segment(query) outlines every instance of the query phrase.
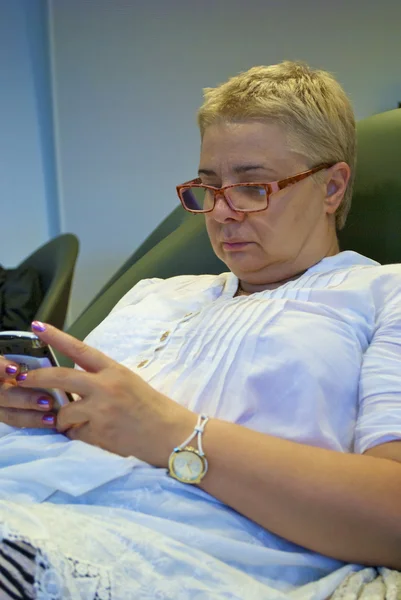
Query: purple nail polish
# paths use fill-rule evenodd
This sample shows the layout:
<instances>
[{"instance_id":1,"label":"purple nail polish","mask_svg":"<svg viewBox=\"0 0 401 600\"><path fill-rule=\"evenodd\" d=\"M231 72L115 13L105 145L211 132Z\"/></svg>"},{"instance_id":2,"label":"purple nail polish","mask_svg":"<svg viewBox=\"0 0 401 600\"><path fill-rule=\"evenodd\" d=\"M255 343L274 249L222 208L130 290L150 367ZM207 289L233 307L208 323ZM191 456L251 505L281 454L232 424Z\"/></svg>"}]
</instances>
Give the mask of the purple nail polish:
<instances>
[{"instance_id":1,"label":"purple nail polish","mask_svg":"<svg viewBox=\"0 0 401 600\"><path fill-rule=\"evenodd\" d=\"M17 375L16 380L19 381L24 381L27 377L27 373L21 373Z\"/></svg>"},{"instance_id":2,"label":"purple nail polish","mask_svg":"<svg viewBox=\"0 0 401 600\"><path fill-rule=\"evenodd\" d=\"M55 423L55 417L52 415L46 415L42 417L42 422L46 424L49 424L54 425Z\"/></svg>"},{"instance_id":3,"label":"purple nail polish","mask_svg":"<svg viewBox=\"0 0 401 600\"><path fill-rule=\"evenodd\" d=\"M46 327L42 322L38 321L33 321L31 324L31 328L35 331L42 332L46 330Z\"/></svg>"},{"instance_id":4,"label":"purple nail polish","mask_svg":"<svg viewBox=\"0 0 401 600\"><path fill-rule=\"evenodd\" d=\"M17 373L18 369L16 366L12 365L7 365L5 368L5 372L8 374L13 374Z\"/></svg>"},{"instance_id":5,"label":"purple nail polish","mask_svg":"<svg viewBox=\"0 0 401 600\"><path fill-rule=\"evenodd\" d=\"M50 403L48 399L44 398L40 398L37 400L37 404L42 407L50 407Z\"/></svg>"}]
</instances>

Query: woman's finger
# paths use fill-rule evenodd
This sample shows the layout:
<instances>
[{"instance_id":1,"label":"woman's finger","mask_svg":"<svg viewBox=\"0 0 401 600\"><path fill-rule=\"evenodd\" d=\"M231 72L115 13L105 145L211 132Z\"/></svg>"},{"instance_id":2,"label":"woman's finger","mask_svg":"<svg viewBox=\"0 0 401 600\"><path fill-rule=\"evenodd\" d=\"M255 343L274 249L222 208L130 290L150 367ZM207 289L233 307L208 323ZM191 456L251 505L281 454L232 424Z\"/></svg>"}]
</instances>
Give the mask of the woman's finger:
<instances>
[{"instance_id":1,"label":"woman's finger","mask_svg":"<svg viewBox=\"0 0 401 600\"><path fill-rule=\"evenodd\" d=\"M20 365L8 360L3 357L0 357L0 379L11 379L15 377L19 373L20 369Z\"/></svg>"},{"instance_id":2,"label":"woman's finger","mask_svg":"<svg viewBox=\"0 0 401 600\"><path fill-rule=\"evenodd\" d=\"M0 385L0 407L8 409L29 410L34 410L42 412L51 411L54 405L54 399L47 393L31 389L23 389L18 386L8 383L4 383Z\"/></svg>"},{"instance_id":3,"label":"woman's finger","mask_svg":"<svg viewBox=\"0 0 401 600\"><path fill-rule=\"evenodd\" d=\"M77 428L90 421L91 418L95 409L93 402L84 399L77 402L71 403L60 408L57 420L57 428L59 432L65 432L71 428Z\"/></svg>"},{"instance_id":4,"label":"woman's finger","mask_svg":"<svg viewBox=\"0 0 401 600\"><path fill-rule=\"evenodd\" d=\"M88 443L92 443L89 434L89 426L88 422L78 426L72 426L67 430L62 430L68 438L72 440L79 440ZM61 431L58 425L58 431Z\"/></svg>"},{"instance_id":5,"label":"woman's finger","mask_svg":"<svg viewBox=\"0 0 401 600\"><path fill-rule=\"evenodd\" d=\"M89 372L97 372L109 366L114 361L101 352L87 345L83 342L69 335L50 325L34 321L32 324L32 330L42 341L51 346L64 355L67 356L83 369Z\"/></svg>"},{"instance_id":6,"label":"woman's finger","mask_svg":"<svg viewBox=\"0 0 401 600\"><path fill-rule=\"evenodd\" d=\"M60 367L50 367L37 369L18 375L16 379L18 388L25 388L58 389L63 391L77 394L82 397L89 395L93 390L96 383L96 377L94 374L70 368Z\"/></svg>"},{"instance_id":7,"label":"woman's finger","mask_svg":"<svg viewBox=\"0 0 401 600\"><path fill-rule=\"evenodd\" d=\"M0 422L4 423L11 426L19 428L55 428L57 419L55 414L51 413L42 414L36 411L30 410L23 410L8 408L4 408L0 407Z\"/></svg>"}]
</instances>

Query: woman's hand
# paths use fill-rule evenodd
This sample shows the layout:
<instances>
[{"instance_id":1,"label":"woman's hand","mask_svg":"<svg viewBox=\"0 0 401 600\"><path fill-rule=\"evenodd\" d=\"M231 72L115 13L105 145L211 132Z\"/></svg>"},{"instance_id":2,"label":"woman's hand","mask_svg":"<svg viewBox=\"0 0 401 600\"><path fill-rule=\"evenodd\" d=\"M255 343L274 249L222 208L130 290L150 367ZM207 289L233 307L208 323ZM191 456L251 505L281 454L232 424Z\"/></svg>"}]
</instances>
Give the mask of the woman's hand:
<instances>
[{"instance_id":1,"label":"woman's hand","mask_svg":"<svg viewBox=\"0 0 401 600\"><path fill-rule=\"evenodd\" d=\"M17 379L19 388L55 388L79 395L81 399L61 408L57 416L57 429L72 438L80 440L124 456L134 456L156 466L166 467L173 448L190 434L196 424L197 416L193 413L154 389L130 370L114 361L99 351L47 324L41 332L34 326L34 330L40 339L73 360L83 371L75 369L58 367L38 369L31 371L22 379L21 374Z\"/></svg>"},{"instance_id":2,"label":"woman's hand","mask_svg":"<svg viewBox=\"0 0 401 600\"><path fill-rule=\"evenodd\" d=\"M55 413L52 412L53 406L53 400L51 396L45 393L36 390L22 389L16 386L16 378L19 373L19 365L0 356L0 422L16 427L39 428L51 428L55 426Z\"/></svg>"}]
</instances>

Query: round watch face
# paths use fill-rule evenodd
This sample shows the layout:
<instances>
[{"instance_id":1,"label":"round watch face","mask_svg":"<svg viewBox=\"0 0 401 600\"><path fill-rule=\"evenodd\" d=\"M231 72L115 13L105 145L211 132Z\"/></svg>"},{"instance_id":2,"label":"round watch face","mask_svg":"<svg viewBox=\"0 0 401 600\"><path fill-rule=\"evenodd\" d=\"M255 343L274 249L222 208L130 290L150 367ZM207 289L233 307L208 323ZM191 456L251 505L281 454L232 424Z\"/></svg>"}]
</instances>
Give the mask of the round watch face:
<instances>
[{"instance_id":1,"label":"round watch face","mask_svg":"<svg viewBox=\"0 0 401 600\"><path fill-rule=\"evenodd\" d=\"M170 463L170 469L175 476L181 481L190 483L193 482L199 482L205 471L205 461L194 451L185 449L172 455Z\"/></svg>"}]
</instances>

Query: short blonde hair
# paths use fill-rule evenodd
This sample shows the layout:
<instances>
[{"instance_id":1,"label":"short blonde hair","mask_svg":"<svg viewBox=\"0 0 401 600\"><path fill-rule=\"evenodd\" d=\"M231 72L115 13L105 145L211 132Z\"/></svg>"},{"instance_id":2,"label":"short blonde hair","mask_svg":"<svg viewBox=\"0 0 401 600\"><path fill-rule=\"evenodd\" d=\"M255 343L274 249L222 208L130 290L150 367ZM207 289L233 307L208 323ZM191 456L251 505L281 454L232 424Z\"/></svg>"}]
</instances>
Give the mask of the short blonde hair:
<instances>
[{"instance_id":1,"label":"short blonde hair","mask_svg":"<svg viewBox=\"0 0 401 600\"><path fill-rule=\"evenodd\" d=\"M351 167L351 177L343 199L336 213L336 228L343 229L351 204L356 158L356 134L354 113L349 99L340 85L330 73L320 70L314 70L302 62L285 61L277 65L254 67L231 78L217 88L204 88L204 102L198 113L198 123L202 138L206 127L218 121L241 121L254 120L277 123L285 129L291 149L306 157L311 167L321 163L333 163L344 161Z\"/></svg>"}]
</instances>

